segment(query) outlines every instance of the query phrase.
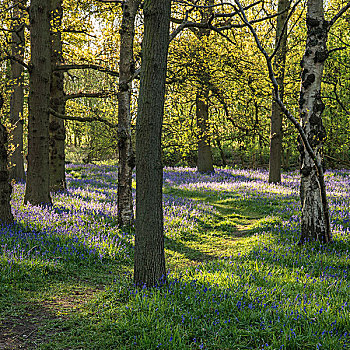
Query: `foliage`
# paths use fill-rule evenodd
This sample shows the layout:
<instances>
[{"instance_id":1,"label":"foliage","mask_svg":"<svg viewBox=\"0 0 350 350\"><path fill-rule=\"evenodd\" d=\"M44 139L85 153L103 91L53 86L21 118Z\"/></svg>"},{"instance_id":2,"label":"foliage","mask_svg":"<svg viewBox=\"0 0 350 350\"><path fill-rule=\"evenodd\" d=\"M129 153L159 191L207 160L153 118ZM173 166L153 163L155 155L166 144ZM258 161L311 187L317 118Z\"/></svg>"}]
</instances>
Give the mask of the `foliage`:
<instances>
[{"instance_id":1,"label":"foliage","mask_svg":"<svg viewBox=\"0 0 350 350\"><path fill-rule=\"evenodd\" d=\"M163 158L166 165L196 165L197 132L195 118L195 93L198 87L206 85L210 91L209 99L210 133L215 165L264 166L268 164L269 129L271 102L271 88L262 58L245 27L214 32L198 41L195 28L185 29L171 43L169 54L167 96L163 130ZM119 28L121 21L121 7L114 4L86 1L64 0L63 36L64 46L63 53L65 64L94 64L113 71L118 71L119 49ZM329 46L331 50L344 47L332 52L327 62L323 88L324 101L326 105L324 116L328 137L325 146L325 153L329 166L340 167L350 164L348 132L349 111L347 78L349 41L348 32L348 18L346 14L333 28L330 34ZM65 76L65 89L67 96L67 115L74 117L92 117L96 115L117 124L117 108L116 95L118 80L115 76L89 69L69 70ZM285 83L285 102L297 116L300 79L300 65L305 37L305 1L301 1L290 20L288 28L288 52ZM67 145L87 149L91 156L89 160L115 158L117 145L116 131L99 122L83 123L67 121ZM284 120L283 159L283 168L295 167L298 162L296 135L294 128ZM274 35L275 17L255 24L258 34L267 50L272 52L274 45ZM276 13L276 3L265 1L246 12L252 21ZM10 28L11 11L2 11L0 15L1 26L0 39L4 47L10 45L10 34L6 29ZM172 12L173 22L172 29L177 28L190 6L174 2ZM137 20L135 44L136 69L139 65L141 57L142 12ZM1 90L7 92L7 102L5 107L8 111L11 83L7 77L9 64L4 61L0 69L5 84ZM110 92L109 98L84 98L69 99L69 95L84 92ZM344 4L344 0L333 0L327 3L327 14L329 19ZM219 25L241 24L237 15L231 19L215 18L212 24ZM138 81L134 82L132 117L135 124ZM189 20L198 22L200 18L199 8L189 11ZM216 7L216 13L230 13L232 9L230 5ZM29 63L29 34L26 30L27 45L25 62ZM5 1L1 8L8 8L11 2ZM209 72L209 80L204 78L203 71Z\"/></svg>"}]
</instances>

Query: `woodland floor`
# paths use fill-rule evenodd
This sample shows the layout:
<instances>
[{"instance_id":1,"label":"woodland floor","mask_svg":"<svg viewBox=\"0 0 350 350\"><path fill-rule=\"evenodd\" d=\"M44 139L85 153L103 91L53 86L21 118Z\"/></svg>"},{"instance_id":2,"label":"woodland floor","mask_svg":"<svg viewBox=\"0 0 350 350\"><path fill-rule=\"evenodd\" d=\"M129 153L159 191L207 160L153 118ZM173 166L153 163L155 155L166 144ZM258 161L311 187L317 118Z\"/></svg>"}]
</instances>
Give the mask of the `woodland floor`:
<instances>
[{"instance_id":1,"label":"woodland floor","mask_svg":"<svg viewBox=\"0 0 350 350\"><path fill-rule=\"evenodd\" d=\"M282 185L268 185L265 171L218 169L213 176L196 174L192 168L165 169L164 184L165 249L169 284L161 288L137 292L132 284L133 232L122 232L116 229L116 168L112 166L71 166L67 168L68 192L54 195L52 209L22 205L24 184L15 185L12 207L17 222L15 227L2 228L0 232L0 349L221 349L350 349L350 281L348 275L350 259L350 177L347 171L339 171L326 174L335 242L331 246L309 245L302 247L296 246L299 230L298 178L296 173L284 174Z\"/></svg>"}]
</instances>

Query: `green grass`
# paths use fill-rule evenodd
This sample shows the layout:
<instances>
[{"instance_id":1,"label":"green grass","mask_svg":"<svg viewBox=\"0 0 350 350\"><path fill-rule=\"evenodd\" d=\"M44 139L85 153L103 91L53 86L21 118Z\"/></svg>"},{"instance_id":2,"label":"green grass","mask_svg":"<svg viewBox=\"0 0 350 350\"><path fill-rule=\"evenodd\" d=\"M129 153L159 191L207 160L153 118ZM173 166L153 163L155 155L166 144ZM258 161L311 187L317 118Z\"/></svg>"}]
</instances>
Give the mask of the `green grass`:
<instances>
[{"instance_id":1,"label":"green grass","mask_svg":"<svg viewBox=\"0 0 350 350\"><path fill-rule=\"evenodd\" d=\"M288 222L288 214L277 215L279 209L290 204L291 199L284 201L279 199L262 202L253 198L243 200L238 193L206 192L165 187L164 194L190 199L199 205L206 204L210 209L204 211L191 227L182 224L181 217L166 218L168 230L165 242L166 259L169 272L168 284L160 288L137 291L132 284L132 255L125 259L91 256L90 260L82 260L77 253L70 260L56 259L46 260L33 253L34 248L19 262L10 263L5 253L0 258L2 268L0 278L0 341L10 349L139 349L209 349L213 350L238 349L349 349L349 340L345 334L350 331L348 260L349 245L344 241L338 241L329 246L314 245L299 247L295 245L295 234L298 230L298 224ZM85 179L79 174L84 168L70 171L74 179Z\"/></svg>"}]
</instances>

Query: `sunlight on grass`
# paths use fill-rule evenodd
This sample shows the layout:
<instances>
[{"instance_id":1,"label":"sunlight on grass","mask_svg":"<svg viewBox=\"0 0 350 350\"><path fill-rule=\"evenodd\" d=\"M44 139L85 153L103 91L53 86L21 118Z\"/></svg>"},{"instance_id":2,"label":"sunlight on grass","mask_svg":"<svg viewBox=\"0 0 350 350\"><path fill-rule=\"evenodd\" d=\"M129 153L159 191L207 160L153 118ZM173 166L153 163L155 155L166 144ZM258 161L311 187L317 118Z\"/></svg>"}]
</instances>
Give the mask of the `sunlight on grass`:
<instances>
[{"instance_id":1,"label":"sunlight on grass","mask_svg":"<svg viewBox=\"0 0 350 350\"><path fill-rule=\"evenodd\" d=\"M15 324L36 312L43 321L36 325L38 349L271 349L345 349L350 347L349 272L350 256L349 171L336 171L327 173L331 219L334 243L326 246L312 244L301 247L296 246L299 234L299 221L298 182L296 173L284 174L281 186L267 184L267 171L218 169L214 175L201 175L189 168L167 168L164 172L165 249L168 269L168 284L160 288L137 291L132 284L132 270L134 233L117 230L116 183L117 169L112 165L69 165L67 171L68 191L53 196L53 207L49 209L22 204L24 185L16 183L12 203L17 226L1 228L0 241L0 322ZM18 346L33 346L29 339L18 338Z\"/></svg>"}]
</instances>

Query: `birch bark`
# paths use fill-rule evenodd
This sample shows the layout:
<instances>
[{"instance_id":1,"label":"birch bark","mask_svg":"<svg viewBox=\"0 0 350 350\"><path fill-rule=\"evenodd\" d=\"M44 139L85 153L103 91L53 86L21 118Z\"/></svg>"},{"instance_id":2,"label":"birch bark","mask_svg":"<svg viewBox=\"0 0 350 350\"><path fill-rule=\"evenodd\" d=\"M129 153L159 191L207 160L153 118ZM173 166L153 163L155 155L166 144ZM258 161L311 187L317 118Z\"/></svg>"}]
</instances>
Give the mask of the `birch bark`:
<instances>
[{"instance_id":1,"label":"birch bark","mask_svg":"<svg viewBox=\"0 0 350 350\"><path fill-rule=\"evenodd\" d=\"M120 32L120 51L119 74L118 109L118 153L119 157L118 176L117 204L118 210L118 225L122 227L132 226L134 219L132 192L132 173L135 166L135 156L132 145L131 132L131 81L135 71L135 64L133 55L134 33L135 18L141 2L141 0L126 0L123 4L123 14Z\"/></svg>"},{"instance_id":2,"label":"birch bark","mask_svg":"<svg viewBox=\"0 0 350 350\"><path fill-rule=\"evenodd\" d=\"M321 83L325 61L328 57L327 44L329 25L324 16L323 0L308 0L306 21L307 27L307 38L304 55L301 64L302 68L301 85L299 105L301 124L310 145L315 152L318 163L322 164L322 148L326 135L325 129L322 123L322 113L325 107L321 97ZM299 148L301 159L301 175L300 194L302 210L301 223L301 232L300 243L317 240L321 242L326 243L331 240L330 223L329 219L327 199L320 189L324 185L322 180L320 184L320 175L310 154L306 151L303 143L300 143Z\"/></svg>"}]
</instances>

